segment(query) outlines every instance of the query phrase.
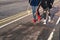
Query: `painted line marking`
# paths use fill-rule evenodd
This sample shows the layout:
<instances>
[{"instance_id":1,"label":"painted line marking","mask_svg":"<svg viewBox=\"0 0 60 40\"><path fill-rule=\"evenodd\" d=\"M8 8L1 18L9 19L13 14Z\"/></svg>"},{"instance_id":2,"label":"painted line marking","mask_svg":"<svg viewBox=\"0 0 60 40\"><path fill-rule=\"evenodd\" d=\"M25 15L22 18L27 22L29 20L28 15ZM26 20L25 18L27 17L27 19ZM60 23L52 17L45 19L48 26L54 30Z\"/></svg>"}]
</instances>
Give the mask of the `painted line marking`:
<instances>
[{"instance_id":1,"label":"painted line marking","mask_svg":"<svg viewBox=\"0 0 60 40\"><path fill-rule=\"evenodd\" d=\"M29 14L25 11L23 12L21 12L15 15L5 18L1 20L0 19L0 24L11 20L18 18L24 15ZM23 15L23 13L24 13L24 14Z\"/></svg>"},{"instance_id":2,"label":"painted line marking","mask_svg":"<svg viewBox=\"0 0 60 40\"><path fill-rule=\"evenodd\" d=\"M52 40L54 32L55 32L55 29L53 29L48 39L46 40Z\"/></svg>"},{"instance_id":3,"label":"painted line marking","mask_svg":"<svg viewBox=\"0 0 60 40\"><path fill-rule=\"evenodd\" d=\"M29 15L26 15L15 20L5 24L1 26L0 27L0 28L4 28L3 27L8 25L21 19L30 15L32 14L27 14Z\"/></svg>"},{"instance_id":4,"label":"painted line marking","mask_svg":"<svg viewBox=\"0 0 60 40\"><path fill-rule=\"evenodd\" d=\"M56 23L56 25L59 23L60 19L60 17L59 17Z\"/></svg>"}]
</instances>

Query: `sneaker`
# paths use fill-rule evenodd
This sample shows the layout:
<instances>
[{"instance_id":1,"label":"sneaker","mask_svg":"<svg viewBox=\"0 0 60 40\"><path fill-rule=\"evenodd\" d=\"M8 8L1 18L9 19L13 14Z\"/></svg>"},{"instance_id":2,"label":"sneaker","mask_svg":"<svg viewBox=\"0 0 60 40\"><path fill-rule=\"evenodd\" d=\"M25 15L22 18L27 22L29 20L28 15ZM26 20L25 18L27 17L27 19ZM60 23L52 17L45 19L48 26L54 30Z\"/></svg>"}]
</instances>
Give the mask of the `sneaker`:
<instances>
[{"instance_id":1,"label":"sneaker","mask_svg":"<svg viewBox=\"0 0 60 40\"><path fill-rule=\"evenodd\" d=\"M46 19L45 18L43 22L45 23L42 24L46 24Z\"/></svg>"},{"instance_id":2,"label":"sneaker","mask_svg":"<svg viewBox=\"0 0 60 40\"><path fill-rule=\"evenodd\" d=\"M38 16L38 21L42 20L41 19L41 16Z\"/></svg>"},{"instance_id":3,"label":"sneaker","mask_svg":"<svg viewBox=\"0 0 60 40\"><path fill-rule=\"evenodd\" d=\"M33 18L33 23L36 24L36 20L34 19Z\"/></svg>"},{"instance_id":4,"label":"sneaker","mask_svg":"<svg viewBox=\"0 0 60 40\"><path fill-rule=\"evenodd\" d=\"M48 19L49 17L48 22L51 22L51 17L49 15Z\"/></svg>"}]
</instances>

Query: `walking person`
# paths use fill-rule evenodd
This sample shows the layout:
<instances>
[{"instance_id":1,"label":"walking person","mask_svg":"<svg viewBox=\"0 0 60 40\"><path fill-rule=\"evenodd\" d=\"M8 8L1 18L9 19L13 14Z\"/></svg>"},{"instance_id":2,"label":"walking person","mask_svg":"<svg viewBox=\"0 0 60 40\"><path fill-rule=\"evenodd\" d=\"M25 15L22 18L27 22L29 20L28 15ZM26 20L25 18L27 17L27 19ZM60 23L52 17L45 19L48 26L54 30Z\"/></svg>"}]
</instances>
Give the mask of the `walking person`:
<instances>
[{"instance_id":1,"label":"walking person","mask_svg":"<svg viewBox=\"0 0 60 40\"><path fill-rule=\"evenodd\" d=\"M36 21L36 12L40 2L42 1L40 0L29 0L30 5L32 9L33 17L33 23L36 23L37 19ZM40 16L38 16L38 20L40 20Z\"/></svg>"},{"instance_id":2,"label":"walking person","mask_svg":"<svg viewBox=\"0 0 60 40\"><path fill-rule=\"evenodd\" d=\"M48 19L49 17L48 22L52 21L51 20L51 17L50 10L52 7L54 0L42 0L40 6L41 4L41 6L43 9L43 15L42 16L44 19L43 23L44 22L43 24L46 24L47 18L46 19L47 15L47 11L48 13Z\"/></svg>"}]
</instances>

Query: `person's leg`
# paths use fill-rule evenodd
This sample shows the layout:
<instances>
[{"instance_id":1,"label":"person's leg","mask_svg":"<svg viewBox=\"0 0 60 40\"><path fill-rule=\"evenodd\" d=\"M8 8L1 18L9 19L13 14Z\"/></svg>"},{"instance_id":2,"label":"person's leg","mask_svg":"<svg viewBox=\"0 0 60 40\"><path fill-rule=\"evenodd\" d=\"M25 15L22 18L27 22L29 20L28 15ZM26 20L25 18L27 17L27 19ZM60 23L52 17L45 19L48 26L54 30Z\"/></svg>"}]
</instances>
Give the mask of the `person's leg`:
<instances>
[{"instance_id":1,"label":"person's leg","mask_svg":"<svg viewBox=\"0 0 60 40\"><path fill-rule=\"evenodd\" d=\"M32 10L33 16L33 22L36 22L36 14L37 6L32 6Z\"/></svg>"},{"instance_id":2,"label":"person's leg","mask_svg":"<svg viewBox=\"0 0 60 40\"><path fill-rule=\"evenodd\" d=\"M43 14L43 18L46 19L46 10L44 10Z\"/></svg>"},{"instance_id":3,"label":"person's leg","mask_svg":"<svg viewBox=\"0 0 60 40\"><path fill-rule=\"evenodd\" d=\"M36 15L37 17L39 23L41 19L41 16L39 12L39 8L36 12Z\"/></svg>"},{"instance_id":4,"label":"person's leg","mask_svg":"<svg viewBox=\"0 0 60 40\"><path fill-rule=\"evenodd\" d=\"M51 15L49 7L48 9L48 19L49 17L48 22L51 22Z\"/></svg>"},{"instance_id":5,"label":"person's leg","mask_svg":"<svg viewBox=\"0 0 60 40\"><path fill-rule=\"evenodd\" d=\"M44 23L42 24L46 24L46 17L47 9L45 9L43 10L43 14L44 22L43 20Z\"/></svg>"}]
</instances>

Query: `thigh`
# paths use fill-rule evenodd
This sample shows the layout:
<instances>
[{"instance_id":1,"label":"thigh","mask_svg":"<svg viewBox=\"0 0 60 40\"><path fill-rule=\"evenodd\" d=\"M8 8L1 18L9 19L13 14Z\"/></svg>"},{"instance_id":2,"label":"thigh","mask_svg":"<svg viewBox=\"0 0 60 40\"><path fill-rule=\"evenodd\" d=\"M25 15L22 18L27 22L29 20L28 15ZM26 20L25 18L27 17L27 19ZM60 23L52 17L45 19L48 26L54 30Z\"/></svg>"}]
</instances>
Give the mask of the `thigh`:
<instances>
[{"instance_id":1,"label":"thigh","mask_svg":"<svg viewBox=\"0 0 60 40\"><path fill-rule=\"evenodd\" d=\"M32 10L34 14L36 11L38 6L32 6Z\"/></svg>"}]
</instances>

